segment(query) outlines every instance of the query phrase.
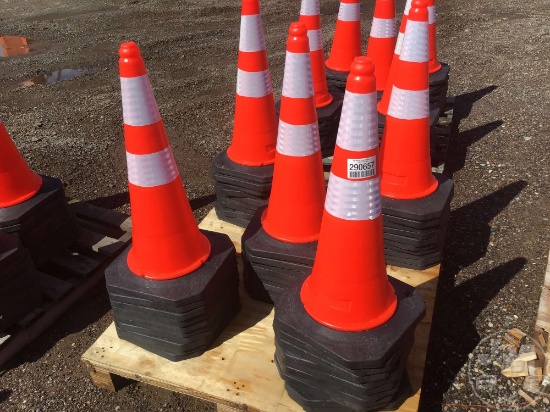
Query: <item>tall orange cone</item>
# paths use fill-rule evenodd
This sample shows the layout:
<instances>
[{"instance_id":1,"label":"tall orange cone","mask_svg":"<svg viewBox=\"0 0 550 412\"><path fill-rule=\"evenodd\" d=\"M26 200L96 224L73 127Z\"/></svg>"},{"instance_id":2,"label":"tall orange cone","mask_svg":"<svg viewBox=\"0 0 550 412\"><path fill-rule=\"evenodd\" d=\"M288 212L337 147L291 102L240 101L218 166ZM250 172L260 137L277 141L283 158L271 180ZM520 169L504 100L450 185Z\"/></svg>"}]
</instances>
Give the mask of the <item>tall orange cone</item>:
<instances>
[{"instance_id":1,"label":"tall orange cone","mask_svg":"<svg viewBox=\"0 0 550 412\"><path fill-rule=\"evenodd\" d=\"M376 91L383 91L386 85L389 71L392 61L397 38L397 32L395 16L395 0L376 0L373 19L366 53L366 57L371 59L375 67Z\"/></svg>"},{"instance_id":2,"label":"tall orange cone","mask_svg":"<svg viewBox=\"0 0 550 412\"><path fill-rule=\"evenodd\" d=\"M325 188L316 111L311 76L311 65L309 51L309 44L306 27L300 23L292 23L289 30L284 73L276 157L270 200L262 222L264 230L273 238L290 243L303 243L315 241L318 237L325 193Z\"/></svg>"},{"instance_id":3,"label":"tall orange cone","mask_svg":"<svg viewBox=\"0 0 550 412\"><path fill-rule=\"evenodd\" d=\"M3 123L0 120L0 207L3 208L13 206L21 203L35 195L40 190L42 183L42 178L31 170L19 152L14 142L11 138Z\"/></svg>"},{"instance_id":4,"label":"tall orange cone","mask_svg":"<svg viewBox=\"0 0 550 412\"><path fill-rule=\"evenodd\" d=\"M408 14L411 6L412 0L407 0L405 6L396 43L392 60L386 83L382 97L377 107L379 112L385 116L387 113L388 107L394 82L397 66L402 46L408 18Z\"/></svg>"},{"instance_id":5,"label":"tall orange cone","mask_svg":"<svg viewBox=\"0 0 550 412\"><path fill-rule=\"evenodd\" d=\"M346 88L341 120L328 188L316 257L312 273L303 284L301 291L301 299L308 314L318 322L330 328L343 331L361 331L371 329L384 323L394 314L397 304L397 298L387 278L384 253L378 163L378 148L376 98L374 67L370 59L362 56L356 58L352 65Z\"/></svg>"},{"instance_id":6,"label":"tall orange cone","mask_svg":"<svg viewBox=\"0 0 550 412\"><path fill-rule=\"evenodd\" d=\"M340 4L338 17L335 28L333 41L329 57L326 61L326 67L332 70L340 72L349 72L350 66L355 57L361 55L361 47L360 4L360 0L341 0Z\"/></svg>"},{"instance_id":7,"label":"tall orange cone","mask_svg":"<svg viewBox=\"0 0 550 412\"><path fill-rule=\"evenodd\" d=\"M382 155L381 170L381 192L384 197L399 199L416 199L430 195L437 189L438 183L431 171L430 150L430 137L428 63L428 13L425 0L414 0L410 11L391 96L381 150Z\"/></svg>"},{"instance_id":8,"label":"tall orange cone","mask_svg":"<svg viewBox=\"0 0 550 412\"><path fill-rule=\"evenodd\" d=\"M428 12L429 34L429 74L434 73L440 70L442 66L438 60L437 52L436 29L436 11L435 0L428 0Z\"/></svg>"},{"instance_id":9,"label":"tall orange cone","mask_svg":"<svg viewBox=\"0 0 550 412\"><path fill-rule=\"evenodd\" d=\"M305 25L308 31L309 44L311 61L313 84L315 99L315 103L317 108L325 107L333 101L333 96L329 93L327 84L324 57L323 39L321 30L320 9L319 0L302 0L300 14L299 22Z\"/></svg>"},{"instance_id":10,"label":"tall orange cone","mask_svg":"<svg viewBox=\"0 0 550 412\"><path fill-rule=\"evenodd\" d=\"M169 144L142 58L138 46L132 42L122 43L119 52L119 61L125 137L133 231L133 243L127 259L128 266L133 273L139 276L155 280L173 279L189 273L200 267L210 254L210 244L206 237L199 232Z\"/></svg>"},{"instance_id":11,"label":"tall orange cone","mask_svg":"<svg viewBox=\"0 0 550 412\"><path fill-rule=\"evenodd\" d=\"M234 125L232 142L227 151L228 157L236 163L248 166L259 166L273 164L275 156L275 148L277 136L277 123L271 78L269 70L260 10L259 0L242 0L240 38L238 60L238 67Z\"/></svg>"}]
</instances>

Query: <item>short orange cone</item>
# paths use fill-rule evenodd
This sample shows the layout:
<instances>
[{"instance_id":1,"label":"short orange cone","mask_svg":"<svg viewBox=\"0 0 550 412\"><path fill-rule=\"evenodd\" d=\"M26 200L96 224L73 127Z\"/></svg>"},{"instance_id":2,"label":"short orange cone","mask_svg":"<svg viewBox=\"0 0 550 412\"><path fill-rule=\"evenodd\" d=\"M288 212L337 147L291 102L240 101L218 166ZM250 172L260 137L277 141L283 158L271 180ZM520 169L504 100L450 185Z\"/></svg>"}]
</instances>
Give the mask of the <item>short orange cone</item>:
<instances>
[{"instance_id":1,"label":"short orange cone","mask_svg":"<svg viewBox=\"0 0 550 412\"><path fill-rule=\"evenodd\" d=\"M395 77L397 66L397 61L398 61L402 46L409 12L412 0L407 0L402 18L398 35L390 68L382 97L377 107L379 113L386 115L387 112Z\"/></svg>"},{"instance_id":2,"label":"short orange cone","mask_svg":"<svg viewBox=\"0 0 550 412\"><path fill-rule=\"evenodd\" d=\"M380 92L384 90L387 82L388 75L392 61L397 38L397 32L395 16L395 0L377 0L375 6L373 19L366 53L366 57L371 59L375 68L376 90Z\"/></svg>"},{"instance_id":3,"label":"short orange cone","mask_svg":"<svg viewBox=\"0 0 550 412\"><path fill-rule=\"evenodd\" d=\"M305 243L313 241L318 238L325 194L325 188L316 111L311 76L311 67L309 51L309 44L306 27L300 23L292 23L289 30L282 93L276 156L270 200L262 222L264 230L273 238L290 243Z\"/></svg>"},{"instance_id":4,"label":"short orange cone","mask_svg":"<svg viewBox=\"0 0 550 412\"><path fill-rule=\"evenodd\" d=\"M438 183L431 171L430 150L430 137L428 63L428 13L425 0L414 0L410 11L391 96L381 148L382 159L381 164L381 192L384 197L396 199L416 199L430 195L437 189Z\"/></svg>"},{"instance_id":5,"label":"short orange cone","mask_svg":"<svg viewBox=\"0 0 550 412\"><path fill-rule=\"evenodd\" d=\"M340 4L338 17L335 28L333 41L329 57L326 61L326 67L337 72L349 72L350 66L355 57L361 55L361 47L360 4L360 0L341 0Z\"/></svg>"},{"instance_id":6,"label":"short orange cone","mask_svg":"<svg viewBox=\"0 0 550 412\"><path fill-rule=\"evenodd\" d=\"M132 42L122 43L119 51L120 76L129 185L133 232L133 243L127 259L128 266L133 273L139 276L155 280L171 279L185 275L197 269L210 255L210 244L206 237L200 233L191 209L165 132L164 127L138 46Z\"/></svg>"},{"instance_id":7,"label":"short orange cone","mask_svg":"<svg viewBox=\"0 0 550 412\"><path fill-rule=\"evenodd\" d=\"M40 190L42 183L42 178L31 170L19 152L14 142L11 138L3 123L0 120L0 207L5 208L19 204L32 197Z\"/></svg>"},{"instance_id":8,"label":"short orange cone","mask_svg":"<svg viewBox=\"0 0 550 412\"><path fill-rule=\"evenodd\" d=\"M437 52L436 29L436 11L435 0L428 0L428 12L429 34L429 74L434 73L440 70L442 66L438 60Z\"/></svg>"},{"instance_id":9,"label":"short orange cone","mask_svg":"<svg viewBox=\"0 0 550 412\"><path fill-rule=\"evenodd\" d=\"M384 323L394 314L397 304L397 298L387 278L384 254L378 163L378 146L375 79L373 62L365 56L356 57L352 65L345 92L343 109L329 182L317 251L312 273L305 281L301 290L301 299L308 314L318 322L330 328L343 331L361 331L371 329Z\"/></svg>"},{"instance_id":10,"label":"short orange cone","mask_svg":"<svg viewBox=\"0 0 550 412\"><path fill-rule=\"evenodd\" d=\"M300 14L299 22L305 25L308 31L307 33L309 40L313 85L315 97L315 103L317 108L325 107L333 101L333 96L329 93L327 84L324 57L323 39L321 30L320 9L319 0L302 0Z\"/></svg>"},{"instance_id":11,"label":"short orange cone","mask_svg":"<svg viewBox=\"0 0 550 412\"><path fill-rule=\"evenodd\" d=\"M275 156L275 148L277 136L277 123L272 85L265 46L265 42L260 11L259 0L242 0L241 20L235 112L232 142L227 151L228 157L235 163L248 166L259 166L273 164Z\"/></svg>"}]
</instances>

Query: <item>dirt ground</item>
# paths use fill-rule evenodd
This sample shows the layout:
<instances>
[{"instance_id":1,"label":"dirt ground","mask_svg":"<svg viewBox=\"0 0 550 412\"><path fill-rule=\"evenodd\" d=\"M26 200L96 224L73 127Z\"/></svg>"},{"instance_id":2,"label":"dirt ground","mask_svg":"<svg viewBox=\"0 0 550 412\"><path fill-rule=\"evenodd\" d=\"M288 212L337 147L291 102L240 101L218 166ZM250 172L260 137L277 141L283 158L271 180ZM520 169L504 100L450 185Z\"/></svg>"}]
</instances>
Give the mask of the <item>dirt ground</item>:
<instances>
[{"instance_id":1,"label":"dirt ground","mask_svg":"<svg viewBox=\"0 0 550 412\"><path fill-rule=\"evenodd\" d=\"M456 191L438 292L421 405L421 411L454 411L488 409L497 401L476 396L468 380L468 364L477 345L487 336L513 326L530 333L534 323L550 241L548 228L549 162L548 140L550 81L548 70L550 3L546 0L485 2L438 0L438 42L440 58L452 66L449 95L456 95L454 132L445 173L454 178ZM229 144L232 125L240 3L236 0L221 2L213 0L136 0L106 1L78 0L2 0L0 16L0 35L24 36L32 40L30 54L0 59L0 116L34 171L62 178L68 195L105 207L129 211L116 49L122 41L133 40L140 45L174 152L197 220L205 215L215 198L209 168L212 157ZM214 405L136 383L114 394L94 388L79 358L113 319L104 286L76 306L18 356L0 378L0 411L192 411L215 410ZM300 1L274 0L262 2L269 60L276 95L280 92L284 59L284 43L289 23L297 19ZM82 69L86 73L68 81L23 87L24 81L62 69ZM325 51L329 48L338 8L338 0L321 1ZM373 1L363 2L363 34L368 34ZM547 410L548 405L541 403L534 410Z\"/></svg>"}]
</instances>

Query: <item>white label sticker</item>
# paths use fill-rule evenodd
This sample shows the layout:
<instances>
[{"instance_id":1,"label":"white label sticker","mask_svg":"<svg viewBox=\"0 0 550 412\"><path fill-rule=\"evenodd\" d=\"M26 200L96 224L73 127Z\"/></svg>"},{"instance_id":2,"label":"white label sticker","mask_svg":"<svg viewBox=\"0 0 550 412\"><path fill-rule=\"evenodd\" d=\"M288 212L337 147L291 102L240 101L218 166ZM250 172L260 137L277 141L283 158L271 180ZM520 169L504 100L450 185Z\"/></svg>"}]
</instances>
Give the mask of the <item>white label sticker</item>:
<instances>
[{"instance_id":1,"label":"white label sticker","mask_svg":"<svg viewBox=\"0 0 550 412\"><path fill-rule=\"evenodd\" d=\"M358 159L347 159L347 175L348 179L361 179L375 176L376 172L376 156L371 157Z\"/></svg>"}]
</instances>

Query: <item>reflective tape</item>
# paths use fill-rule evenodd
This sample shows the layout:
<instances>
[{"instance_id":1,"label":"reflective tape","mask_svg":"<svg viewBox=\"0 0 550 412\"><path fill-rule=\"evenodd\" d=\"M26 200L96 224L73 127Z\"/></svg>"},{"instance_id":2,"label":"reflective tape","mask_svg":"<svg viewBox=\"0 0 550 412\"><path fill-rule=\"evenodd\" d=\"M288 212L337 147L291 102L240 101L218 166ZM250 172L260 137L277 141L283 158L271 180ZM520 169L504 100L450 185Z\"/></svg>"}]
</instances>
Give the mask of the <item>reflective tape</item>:
<instances>
[{"instance_id":1,"label":"reflective tape","mask_svg":"<svg viewBox=\"0 0 550 412\"><path fill-rule=\"evenodd\" d=\"M346 90L345 93L337 137L336 144L343 149L351 151L364 151L373 149L379 145L378 131L378 116L376 108L377 98L376 92L365 94L354 93Z\"/></svg>"},{"instance_id":2,"label":"reflective tape","mask_svg":"<svg viewBox=\"0 0 550 412\"><path fill-rule=\"evenodd\" d=\"M395 19L382 19L374 17L373 20L370 33L370 36L376 38L391 38L395 37L397 32L396 23Z\"/></svg>"},{"instance_id":3,"label":"reflective tape","mask_svg":"<svg viewBox=\"0 0 550 412\"><path fill-rule=\"evenodd\" d=\"M408 16L411 6L412 2L412 0L407 0L406 3L404 10L404 15L406 15Z\"/></svg>"},{"instance_id":4,"label":"reflective tape","mask_svg":"<svg viewBox=\"0 0 550 412\"><path fill-rule=\"evenodd\" d=\"M360 4L356 3L352 4L340 2L340 4L338 16L338 20L345 21L360 21Z\"/></svg>"},{"instance_id":5,"label":"reflective tape","mask_svg":"<svg viewBox=\"0 0 550 412\"><path fill-rule=\"evenodd\" d=\"M346 220L373 220L380 216L381 212L380 187L380 178L358 181L352 181L341 178L335 175L331 171L328 185L325 204L325 210L332 215L338 218Z\"/></svg>"},{"instance_id":6,"label":"reflective tape","mask_svg":"<svg viewBox=\"0 0 550 412\"><path fill-rule=\"evenodd\" d=\"M402 47L404 35L404 33L399 32L397 38L396 45L394 51L395 54L398 55L400 54Z\"/></svg>"},{"instance_id":7,"label":"reflective tape","mask_svg":"<svg viewBox=\"0 0 550 412\"><path fill-rule=\"evenodd\" d=\"M406 90L393 86L391 95L387 114L392 117L405 120L414 120L427 118L429 115L429 89L417 91Z\"/></svg>"},{"instance_id":8,"label":"reflective tape","mask_svg":"<svg viewBox=\"0 0 550 412\"><path fill-rule=\"evenodd\" d=\"M164 185L169 183L176 179L179 175L178 169L170 147L169 146L163 150L155 153L138 155L126 152L129 182L134 185L142 187L154 187Z\"/></svg>"},{"instance_id":9,"label":"reflective tape","mask_svg":"<svg viewBox=\"0 0 550 412\"><path fill-rule=\"evenodd\" d=\"M237 79L236 92L239 96L248 97L261 98L273 92L270 75L270 71L266 70L257 72L249 72L239 69L238 68Z\"/></svg>"},{"instance_id":10,"label":"reflective tape","mask_svg":"<svg viewBox=\"0 0 550 412\"><path fill-rule=\"evenodd\" d=\"M283 81L282 95L286 97L295 98L306 98L314 96L313 89L310 57L309 53L295 53L287 51L286 56Z\"/></svg>"},{"instance_id":11,"label":"reflective tape","mask_svg":"<svg viewBox=\"0 0 550 412\"><path fill-rule=\"evenodd\" d=\"M319 134L317 122L309 125L295 125L289 124L279 119L278 135L276 148L279 153L290 156L302 157L311 155L315 153L319 150Z\"/></svg>"},{"instance_id":12,"label":"reflective tape","mask_svg":"<svg viewBox=\"0 0 550 412\"><path fill-rule=\"evenodd\" d=\"M310 51L311 52L324 49L323 48L322 32L319 28L318 30L308 30L307 34L309 39L309 43Z\"/></svg>"},{"instance_id":13,"label":"reflective tape","mask_svg":"<svg viewBox=\"0 0 550 412\"><path fill-rule=\"evenodd\" d=\"M261 15L258 14L254 15L247 15L241 16L239 50L245 52L253 52L265 50L265 41L261 17Z\"/></svg>"},{"instance_id":14,"label":"reflective tape","mask_svg":"<svg viewBox=\"0 0 550 412\"><path fill-rule=\"evenodd\" d=\"M436 21L436 11L435 6L430 6L426 9L428 9L428 23L430 24L434 24Z\"/></svg>"},{"instance_id":15,"label":"reflective tape","mask_svg":"<svg viewBox=\"0 0 550 412\"><path fill-rule=\"evenodd\" d=\"M407 20L406 31L400 54L400 60L411 62L427 62L429 57L428 38L428 26L427 22L423 22Z\"/></svg>"},{"instance_id":16,"label":"reflective tape","mask_svg":"<svg viewBox=\"0 0 550 412\"><path fill-rule=\"evenodd\" d=\"M311 16L320 15L320 7L319 0L302 0L301 4L300 15L307 16Z\"/></svg>"},{"instance_id":17,"label":"reflective tape","mask_svg":"<svg viewBox=\"0 0 550 412\"><path fill-rule=\"evenodd\" d=\"M123 114L124 123L133 126L144 126L153 124L161 120L161 117L155 100L150 82L147 75L135 77L120 77Z\"/></svg>"}]
</instances>

